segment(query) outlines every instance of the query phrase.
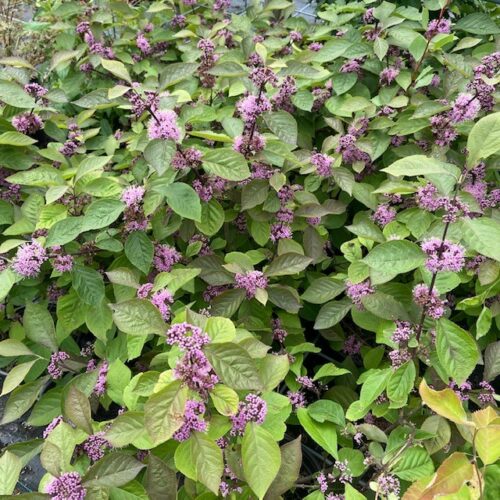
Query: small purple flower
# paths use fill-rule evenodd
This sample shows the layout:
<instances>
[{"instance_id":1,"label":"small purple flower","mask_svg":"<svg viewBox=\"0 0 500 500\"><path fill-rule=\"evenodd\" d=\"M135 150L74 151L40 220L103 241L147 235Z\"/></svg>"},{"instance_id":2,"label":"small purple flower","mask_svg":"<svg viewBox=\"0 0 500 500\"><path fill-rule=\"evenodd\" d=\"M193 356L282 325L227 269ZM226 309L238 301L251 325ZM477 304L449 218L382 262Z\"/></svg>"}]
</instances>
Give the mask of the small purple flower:
<instances>
[{"instance_id":1,"label":"small purple flower","mask_svg":"<svg viewBox=\"0 0 500 500\"><path fill-rule=\"evenodd\" d=\"M241 153L246 157L250 157L250 156L263 150L266 144L266 140L264 136L256 132L255 131L251 137L247 135L242 135L235 137L233 145L233 149L237 152Z\"/></svg>"},{"instance_id":2,"label":"small purple flower","mask_svg":"<svg viewBox=\"0 0 500 500\"><path fill-rule=\"evenodd\" d=\"M364 309L361 298L373 294L375 290L372 287L369 279L368 279L360 283L355 284L349 281L346 281L346 294L360 311Z\"/></svg>"},{"instance_id":3,"label":"small purple flower","mask_svg":"<svg viewBox=\"0 0 500 500\"><path fill-rule=\"evenodd\" d=\"M153 260L153 264L157 271L162 272L168 272L172 269L173 265L179 262L182 258L181 254L173 247L165 244L158 244L155 248L155 252Z\"/></svg>"},{"instance_id":4,"label":"small purple flower","mask_svg":"<svg viewBox=\"0 0 500 500\"><path fill-rule=\"evenodd\" d=\"M363 22L366 24L370 24L374 22L375 21L374 12L374 8L372 7L373 8L368 8L363 15Z\"/></svg>"},{"instance_id":5,"label":"small purple flower","mask_svg":"<svg viewBox=\"0 0 500 500\"><path fill-rule=\"evenodd\" d=\"M153 283L147 283L142 285L141 285L137 291L137 297L142 299L146 299L149 295L154 286Z\"/></svg>"},{"instance_id":6,"label":"small purple flower","mask_svg":"<svg viewBox=\"0 0 500 500\"><path fill-rule=\"evenodd\" d=\"M62 377L63 373L63 368L62 366L64 361L70 358L69 354L63 351L59 351L52 354L50 362L47 368L49 375L54 379L58 379Z\"/></svg>"},{"instance_id":7,"label":"small purple flower","mask_svg":"<svg viewBox=\"0 0 500 500\"><path fill-rule=\"evenodd\" d=\"M203 398L207 397L209 391L212 390L219 381L218 377L214 372L212 366L203 352L199 349L190 349L177 363L174 370L175 377L181 380L191 389L200 393Z\"/></svg>"},{"instance_id":8,"label":"small purple flower","mask_svg":"<svg viewBox=\"0 0 500 500\"><path fill-rule=\"evenodd\" d=\"M98 376L93 392L99 397L105 395L107 385L106 385L109 366L108 362L104 361L101 365L99 369Z\"/></svg>"},{"instance_id":9,"label":"small purple flower","mask_svg":"<svg viewBox=\"0 0 500 500\"><path fill-rule=\"evenodd\" d=\"M180 442L187 440L193 431L200 432L205 432L207 429L207 423L204 419L203 416L205 412L205 406L203 402L194 400L188 400L185 406L183 426L173 434L173 439Z\"/></svg>"},{"instance_id":10,"label":"small purple flower","mask_svg":"<svg viewBox=\"0 0 500 500\"><path fill-rule=\"evenodd\" d=\"M75 472L67 472L62 474L57 478L56 478L49 483L46 488L46 492L51 496L51 500L83 500L86 495L86 490L82 484L82 479L79 473Z\"/></svg>"},{"instance_id":11,"label":"small purple flower","mask_svg":"<svg viewBox=\"0 0 500 500\"><path fill-rule=\"evenodd\" d=\"M214 4L213 5L213 10L217 12L222 11L230 7L231 3L231 0L215 0Z\"/></svg>"},{"instance_id":12,"label":"small purple flower","mask_svg":"<svg viewBox=\"0 0 500 500\"><path fill-rule=\"evenodd\" d=\"M421 243L421 248L428 256L426 264L427 269L434 273L436 272L445 271L459 272L465 266L465 250L461 245L455 244L447 240L442 242L439 238L432 238Z\"/></svg>"},{"instance_id":13,"label":"small purple flower","mask_svg":"<svg viewBox=\"0 0 500 500\"><path fill-rule=\"evenodd\" d=\"M299 391L287 391L287 396L291 403L294 410L298 409L299 408L305 407L307 403L306 398L303 392Z\"/></svg>"},{"instance_id":14,"label":"small purple flower","mask_svg":"<svg viewBox=\"0 0 500 500\"><path fill-rule=\"evenodd\" d=\"M412 359L412 353L407 349L398 349L389 352L389 356L391 363L392 367L394 370L398 368L404 364Z\"/></svg>"},{"instance_id":15,"label":"small purple flower","mask_svg":"<svg viewBox=\"0 0 500 500\"><path fill-rule=\"evenodd\" d=\"M333 162L333 159L327 155L320 153L316 153L311 156L311 164L315 166L317 174L322 177L327 177L331 176L332 171L331 170Z\"/></svg>"},{"instance_id":16,"label":"small purple flower","mask_svg":"<svg viewBox=\"0 0 500 500\"><path fill-rule=\"evenodd\" d=\"M237 110L239 111L240 115L245 122L250 123L254 122L257 118L259 116L263 113L271 110L271 104L269 100L266 96L262 95L258 97L254 95L248 95L240 100L236 105Z\"/></svg>"},{"instance_id":17,"label":"small purple flower","mask_svg":"<svg viewBox=\"0 0 500 500\"><path fill-rule=\"evenodd\" d=\"M380 74L380 80L379 78L380 84L381 86L389 85L396 79L400 72L399 68L393 67L387 67L382 70Z\"/></svg>"},{"instance_id":18,"label":"small purple flower","mask_svg":"<svg viewBox=\"0 0 500 500\"><path fill-rule=\"evenodd\" d=\"M489 404L494 403L495 399L494 397L495 393L494 387L486 381L479 382L479 385L482 391L478 395L478 399L481 404L485 405Z\"/></svg>"},{"instance_id":19,"label":"small purple flower","mask_svg":"<svg viewBox=\"0 0 500 500\"><path fill-rule=\"evenodd\" d=\"M211 341L207 334L203 333L202 329L198 327L185 322L182 323L178 323L171 326L166 335L166 342L170 345L178 345L182 351L189 351L198 350Z\"/></svg>"},{"instance_id":20,"label":"small purple flower","mask_svg":"<svg viewBox=\"0 0 500 500\"><path fill-rule=\"evenodd\" d=\"M16 255L13 260L12 267L16 273L24 277L33 278L37 276L40 272L42 264L48 259L46 251L37 241L32 241L34 242L24 244L18 248Z\"/></svg>"},{"instance_id":21,"label":"small purple flower","mask_svg":"<svg viewBox=\"0 0 500 500\"><path fill-rule=\"evenodd\" d=\"M312 42L308 47L310 51L316 52L320 51L323 47L323 44L319 42Z\"/></svg>"},{"instance_id":22,"label":"small purple flower","mask_svg":"<svg viewBox=\"0 0 500 500\"><path fill-rule=\"evenodd\" d=\"M383 227L394 220L395 220L397 213L395 209L386 203L378 206L371 218L374 222Z\"/></svg>"},{"instance_id":23,"label":"small purple flower","mask_svg":"<svg viewBox=\"0 0 500 500\"><path fill-rule=\"evenodd\" d=\"M426 38L429 39L433 38L436 34L446 34L450 33L451 29L451 22L447 19L434 19L429 22L425 35Z\"/></svg>"},{"instance_id":24,"label":"small purple flower","mask_svg":"<svg viewBox=\"0 0 500 500\"><path fill-rule=\"evenodd\" d=\"M293 42L299 43L302 42L303 38L303 34L298 31L291 31L289 35L290 37L290 41Z\"/></svg>"},{"instance_id":25,"label":"small purple flower","mask_svg":"<svg viewBox=\"0 0 500 500\"><path fill-rule=\"evenodd\" d=\"M246 295L248 299L254 298L258 289L263 289L267 288L268 284L268 280L266 276L260 271L251 271L244 273L236 273L235 278L235 287L246 290Z\"/></svg>"},{"instance_id":26,"label":"small purple flower","mask_svg":"<svg viewBox=\"0 0 500 500\"><path fill-rule=\"evenodd\" d=\"M410 339L414 332L410 322L396 320L396 328L394 332L391 337L392 341L399 344L403 343L407 343Z\"/></svg>"},{"instance_id":27,"label":"small purple flower","mask_svg":"<svg viewBox=\"0 0 500 500\"><path fill-rule=\"evenodd\" d=\"M154 293L151 299L152 304L158 309L163 319L167 322L170 318L170 306L174 301L173 296L169 290L164 289Z\"/></svg>"},{"instance_id":28,"label":"small purple flower","mask_svg":"<svg viewBox=\"0 0 500 500\"><path fill-rule=\"evenodd\" d=\"M177 124L177 114L171 110L157 110L154 115L150 120L148 124L148 135L149 139L169 139L177 141L180 137L180 131Z\"/></svg>"},{"instance_id":29,"label":"small purple flower","mask_svg":"<svg viewBox=\"0 0 500 500\"><path fill-rule=\"evenodd\" d=\"M459 123L465 121L473 120L477 115L481 109L481 105L480 101L471 94L463 93L458 95L456 99L450 112L450 119L452 123Z\"/></svg>"},{"instance_id":30,"label":"small purple flower","mask_svg":"<svg viewBox=\"0 0 500 500\"><path fill-rule=\"evenodd\" d=\"M342 350L349 356L353 356L359 354L362 345L361 341L357 339L355 335L349 335L351 336L347 337L344 343Z\"/></svg>"},{"instance_id":31,"label":"small purple flower","mask_svg":"<svg viewBox=\"0 0 500 500\"><path fill-rule=\"evenodd\" d=\"M364 61L360 58L355 58L350 60L349 60L342 65L340 69L341 74L342 73L354 73L358 75L358 76L362 74L361 63Z\"/></svg>"},{"instance_id":32,"label":"small purple flower","mask_svg":"<svg viewBox=\"0 0 500 500\"><path fill-rule=\"evenodd\" d=\"M73 257L70 255L57 255L54 260L53 262L53 266L55 270L61 273L67 272L71 271L73 267L74 261Z\"/></svg>"},{"instance_id":33,"label":"small purple flower","mask_svg":"<svg viewBox=\"0 0 500 500\"><path fill-rule=\"evenodd\" d=\"M270 230L270 238L273 243L277 242L284 239L291 239L293 236L292 227L288 224L280 222L271 225Z\"/></svg>"},{"instance_id":34,"label":"small purple flower","mask_svg":"<svg viewBox=\"0 0 500 500\"><path fill-rule=\"evenodd\" d=\"M122 192L121 199L128 207L136 209L142 201L144 196L145 191L144 187L136 185L128 187Z\"/></svg>"},{"instance_id":35,"label":"small purple flower","mask_svg":"<svg viewBox=\"0 0 500 500\"><path fill-rule=\"evenodd\" d=\"M436 290L434 288L431 293L428 286L424 284L417 284L413 290L413 298L415 303L423 308L428 316L434 319L438 319L444 315L445 309L445 302L440 299Z\"/></svg>"},{"instance_id":36,"label":"small purple flower","mask_svg":"<svg viewBox=\"0 0 500 500\"><path fill-rule=\"evenodd\" d=\"M104 455L107 448L111 448L111 444L103 437L105 432L97 432L96 434L90 435L82 445L83 450L90 459L95 462L101 459Z\"/></svg>"},{"instance_id":37,"label":"small purple flower","mask_svg":"<svg viewBox=\"0 0 500 500\"><path fill-rule=\"evenodd\" d=\"M186 18L185 16L181 14L176 14L172 19L170 23L171 26L174 27L183 28L186 24Z\"/></svg>"},{"instance_id":38,"label":"small purple flower","mask_svg":"<svg viewBox=\"0 0 500 500\"><path fill-rule=\"evenodd\" d=\"M136 38L136 44L140 51L145 55L147 55L151 53L151 46L149 42L146 38L143 33L139 33Z\"/></svg>"},{"instance_id":39,"label":"small purple flower","mask_svg":"<svg viewBox=\"0 0 500 500\"><path fill-rule=\"evenodd\" d=\"M439 197L437 188L431 183L428 183L424 186L418 188L415 196L416 200L418 206L423 209L428 211L433 212L437 210L442 207L442 198Z\"/></svg>"},{"instance_id":40,"label":"small purple flower","mask_svg":"<svg viewBox=\"0 0 500 500\"><path fill-rule=\"evenodd\" d=\"M399 481L395 476L388 474L383 474L379 476L377 481L378 489L382 494L387 496L391 494L398 495L400 490L400 485Z\"/></svg>"},{"instance_id":41,"label":"small purple flower","mask_svg":"<svg viewBox=\"0 0 500 500\"><path fill-rule=\"evenodd\" d=\"M24 90L33 97L37 98L41 98L42 97L48 93L48 89L42 86L37 83L29 83L24 85Z\"/></svg>"},{"instance_id":42,"label":"small purple flower","mask_svg":"<svg viewBox=\"0 0 500 500\"><path fill-rule=\"evenodd\" d=\"M17 115L12 118L12 124L15 129L19 132L27 135L31 135L42 129L44 125L42 120L37 114L30 112L26 112L21 114Z\"/></svg>"},{"instance_id":43,"label":"small purple flower","mask_svg":"<svg viewBox=\"0 0 500 500\"><path fill-rule=\"evenodd\" d=\"M47 426L43 432L43 438L46 439L55 428L62 422L63 422L63 418L62 416L58 416L53 419Z\"/></svg>"},{"instance_id":44,"label":"small purple flower","mask_svg":"<svg viewBox=\"0 0 500 500\"><path fill-rule=\"evenodd\" d=\"M243 435L247 422L254 422L258 424L263 423L267 414L267 403L261 398L254 394L249 394L245 397L245 401L239 402L238 411L234 416L229 416L232 423L232 428L230 432L231 436Z\"/></svg>"}]
</instances>

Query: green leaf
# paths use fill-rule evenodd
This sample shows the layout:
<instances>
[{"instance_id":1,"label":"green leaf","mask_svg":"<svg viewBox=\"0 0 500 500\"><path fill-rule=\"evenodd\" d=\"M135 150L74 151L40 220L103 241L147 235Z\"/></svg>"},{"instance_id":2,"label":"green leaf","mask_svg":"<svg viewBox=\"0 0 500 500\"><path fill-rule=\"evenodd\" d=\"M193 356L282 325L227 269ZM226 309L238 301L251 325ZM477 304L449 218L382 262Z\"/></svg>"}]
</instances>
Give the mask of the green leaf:
<instances>
[{"instance_id":1,"label":"green leaf","mask_svg":"<svg viewBox=\"0 0 500 500\"><path fill-rule=\"evenodd\" d=\"M439 361L448 375L460 386L465 381L475 368L479 360L479 353L478 348L474 340L470 334L449 320L442 317L437 323L437 329L436 348Z\"/></svg>"},{"instance_id":2,"label":"green leaf","mask_svg":"<svg viewBox=\"0 0 500 500\"><path fill-rule=\"evenodd\" d=\"M51 350L53 352L58 349L54 324L52 317L46 307L36 303L27 303L24 313L23 320L26 336L34 342L44 346Z\"/></svg>"},{"instance_id":3,"label":"green leaf","mask_svg":"<svg viewBox=\"0 0 500 500\"><path fill-rule=\"evenodd\" d=\"M56 245L64 245L73 241L74 241L83 230L84 217L70 217L55 223L50 229L47 236L46 245L48 248Z\"/></svg>"},{"instance_id":4,"label":"green leaf","mask_svg":"<svg viewBox=\"0 0 500 500\"><path fill-rule=\"evenodd\" d=\"M36 360L34 360L19 364L14 367L10 369L7 375L4 380L0 397L5 395L11 392L22 383L28 373L33 366Z\"/></svg>"},{"instance_id":5,"label":"green leaf","mask_svg":"<svg viewBox=\"0 0 500 500\"><path fill-rule=\"evenodd\" d=\"M224 463L222 451L215 442L202 433L198 432L193 432L188 440L180 444L175 453L175 463L179 471L195 481L199 481L215 494L218 494L222 475L224 468Z\"/></svg>"},{"instance_id":6,"label":"green leaf","mask_svg":"<svg viewBox=\"0 0 500 500\"><path fill-rule=\"evenodd\" d=\"M426 255L417 244L411 242L406 240L393 240L375 246L363 260L376 274L377 278L384 277L384 281L388 281L398 274L408 272L424 264L426 259ZM374 283L381 283L380 278Z\"/></svg>"},{"instance_id":7,"label":"green leaf","mask_svg":"<svg viewBox=\"0 0 500 500\"><path fill-rule=\"evenodd\" d=\"M105 437L114 447L122 447L126 446L145 433L144 413L140 412L136 412L130 411L116 417L107 431Z\"/></svg>"},{"instance_id":8,"label":"green leaf","mask_svg":"<svg viewBox=\"0 0 500 500\"><path fill-rule=\"evenodd\" d=\"M45 166L35 168L25 171L19 172L10 176L6 180L11 183L32 186L42 187L55 186L59 186L65 182L60 172L56 168Z\"/></svg>"},{"instance_id":9,"label":"green leaf","mask_svg":"<svg viewBox=\"0 0 500 500\"><path fill-rule=\"evenodd\" d=\"M124 452L111 452L94 464L87 472L83 478L83 484L86 488L91 487L118 487L126 484L134 479L137 475L145 466L131 455Z\"/></svg>"},{"instance_id":10,"label":"green leaf","mask_svg":"<svg viewBox=\"0 0 500 500\"><path fill-rule=\"evenodd\" d=\"M195 226L204 234L208 236L212 236L218 233L218 232L224 224L225 216L224 210L218 201L214 197L207 203L202 204L201 221L195 221Z\"/></svg>"},{"instance_id":11,"label":"green leaf","mask_svg":"<svg viewBox=\"0 0 500 500\"><path fill-rule=\"evenodd\" d=\"M300 470L302 463L301 436L287 443L280 447L281 463L278 473L268 490L265 496L265 500L272 500L278 498L293 487L299 476Z\"/></svg>"},{"instance_id":12,"label":"green leaf","mask_svg":"<svg viewBox=\"0 0 500 500\"><path fill-rule=\"evenodd\" d=\"M492 155L500 153L500 111L484 117L474 124L468 136L467 144L467 148L469 152L467 159L467 163L469 167L474 167L478 163L480 159L485 159Z\"/></svg>"},{"instance_id":13,"label":"green leaf","mask_svg":"<svg viewBox=\"0 0 500 500\"><path fill-rule=\"evenodd\" d=\"M326 421L322 423L313 420L309 414L307 409L303 408L299 408L297 411L297 416L301 425L310 437L319 445L332 456L336 458L337 456L337 437L335 425Z\"/></svg>"},{"instance_id":14,"label":"green leaf","mask_svg":"<svg viewBox=\"0 0 500 500\"><path fill-rule=\"evenodd\" d=\"M247 210L253 208L265 202L267 198L269 190L269 181L264 179L254 179L248 183L243 186L241 193L241 210Z\"/></svg>"},{"instance_id":15,"label":"green leaf","mask_svg":"<svg viewBox=\"0 0 500 500\"><path fill-rule=\"evenodd\" d=\"M16 388L10 395L6 403L2 419L0 425L4 425L12 422L16 420L29 410L36 400L41 390L47 379L45 377L35 381L27 383Z\"/></svg>"},{"instance_id":16,"label":"green leaf","mask_svg":"<svg viewBox=\"0 0 500 500\"><path fill-rule=\"evenodd\" d=\"M7 450L2 455L0 458L0 495L9 495L13 494L15 488L21 471L23 467L21 460L13 453Z\"/></svg>"},{"instance_id":17,"label":"green leaf","mask_svg":"<svg viewBox=\"0 0 500 500\"><path fill-rule=\"evenodd\" d=\"M15 83L11 81L6 81L2 80L0 83L0 100L9 105L14 107L21 108L25 108L29 109L35 107L35 100L31 96L26 93L22 87Z\"/></svg>"},{"instance_id":18,"label":"green leaf","mask_svg":"<svg viewBox=\"0 0 500 500\"><path fill-rule=\"evenodd\" d=\"M33 144L37 142L36 140L28 136L18 132L11 131L2 133L0 136L0 145L8 145L20 147L24 146L28 146Z\"/></svg>"},{"instance_id":19,"label":"green leaf","mask_svg":"<svg viewBox=\"0 0 500 500\"><path fill-rule=\"evenodd\" d=\"M231 317L239 308L245 298L245 291L241 289L232 289L224 292L212 300L211 305L211 310L212 314L219 316Z\"/></svg>"},{"instance_id":20,"label":"green leaf","mask_svg":"<svg viewBox=\"0 0 500 500\"><path fill-rule=\"evenodd\" d=\"M159 391L150 396L144 407L144 411L145 425L149 435L155 444L159 444L164 442L171 438L175 431L176 431L184 424L184 412L188 391L187 387L182 385L182 381L174 381Z\"/></svg>"},{"instance_id":21,"label":"green leaf","mask_svg":"<svg viewBox=\"0 0 500 500\"><path fill-rule=\"evenodd\" d=\"M3 301L10 291L13 285L19 280L19 276L10 268L7 268L0 272L0 300Z\"/></svg>"},{"instance_id":22,"label":"green leaf","mask_svg":"<svg viewBox=\"0 0 500 500\"><path fill-rule=\"evenodd\" d=\"M450 442L451 434L451 429L447 420L439 415L431 415L422 423L421 429L434 435L434 437L424 440L424 445L429 454L434 454L446 446Z\"/></svg>"},{"instance_id":23,"label":"green leaf","mask_svg":"<svg viewBox=\"0 0 500 500\"><path fill-rule=\"evenodd\" d=\"M377 369L371 370L369 375L366 378L362 386L360 394L360 402L366 406L371 404L385 389L390 376L392 375L392 371L389 367L385 369Z\"/></svg>"},{"instance_id":24,"label":"green leaf","mask_svg":"<svg viewBox=\"0 0 500 500\"><path fill-rule=\"evenodd\" d=\"M108 70L112 74L120 79L131 83L131 78L129 73L127 69L123 63L119 61L115 60L109 60L101 58L100 62L104 69Z\"/></svg>"},{"instance_id":25,"label":"green leaf","mask_svg":"<svg viewBox=\"0 0 500 500\"><path fill-rule=\"evenodd\" d=\"M387 386L387 395L391 401L397 402L402 404L406 403L408 397L414 385L416 374L414 363L410 361L402 365L391 374Z\"/></svg>"},{"instance_id":26,"label":"green leaf","mask_svg":"<svg viewBox=\"0 0 500 500\"><path fill-rule=\"evenodd\" d=\"M366 296L362 298L363 306L370 312L376 316L383 319L394 321L398 319L404 320L408 320L408 314L406 309L402 303L398 301L391 295L378 291L374 293Z\"/></svg>"},{"instance_id":27,"label":"green leaf","mask_svg":"<svg viewBox=\"0 0 500 500\"><path fill-rule=\"evenodd\" d=\"M247 179L250 175L247 162L241 154L229 148L216 148L205 152L202 160L204 170L207 172L227 180L234 181L241 181Z\"/></svg>"},{"instance_id":28,"label":"green leaf","mask_svg":"<svg viewBox=\"0 0 500 500\"><path fill-rule=\"evenodd\" d=\"M199 196L193 188L187 184L178 182L166 186L164 190L168 205L172 208L173 211L182 217L197 221L201 221L201 205Z\"/></svg>"},{"instance_id":29,"label":"green leaf","mask_svg":"<svg viewBox=\"0 0 500 500\"><path fill-rule=\"evenodd\" d=\"M110 226L120 215L123 211L125 206L124 203L118 200L110 199L100 199L91 203L86 211L83 222L82 232L86 231L99 229Z\"/></svg>"},{"instance_id":30,"label":"green leaf","mask_svg":"<svg viewBox=\"0 0 500 500\"><path fill-rule=\"evenodd\" d=\"M463 219L462 224L463 231L462 235L468 247L487 257L489 257L500 262L500 245L498 245L498 241L500 241L500 227L498 223L487 217L480 217L482 218L468 219Z\"/></svg>"},{"instance_id":31,"label":"green leaf","mask_svg":"<svg viewBox=\"0 0 500 500\"><path fill-rule=\"evenodd\" d=\"M25 344L18 340L14 339L7 339L0 342L0 356L5 357L11 357L27 355L30 356L36 356L36 354L28 348Z\"/></svg>"},{"instance_id":32,"label":"green leaf","mask_svg":"<svg viewBox=\"0 0 500 500\"><path fill-rule=\"evenodd\" d=\"M339 403L329 400L323 399L314 402L307 407L307 411L310 417L316 421L322 423L327 421L343 427L345 426L345 419L343 407Z\"/></svg>"},{"instance_id":33,"label":"green leaf","mask_svg":"<svg viewBox=\"0 0 500 500\"><path fill-rule=\"evenodd\" d=\"M196 71L198 67L198 63L173 63L167 65L164 71L160 75L160 87L162 90L183 80L189 78L191 78Z\"/></svg>"},{"instance_id":34,"label":"green leaf","mask_svg":"<svg viewBox=\"0 0 500 500\"><path fill-rule=\"evenodd\" d=\"M104 298L105 292L103 277L99 272L92 268L85 266L75 265L72 270L73 286L81 300L85 303L94 306L100 305Z\"/></svg>"},{"instance_id":35,"label":"green leaf","mask_svg":"<svg viewBox=\"0 0 500 500\"><path fill-rule=\"evenodd\" d=\"M154 245L144 231L133 231L128 237L125 243L125 255L131 263L145 274L148 273L153 259L154 251Z\"/></svg>"},{"instance_id":36,"label":"green leaf","mask_svg":"<svg viewBox=\"0 0 500 500\"><path fill-rule=\"evenodd\" d=\"M166 463L154 454L150 454L148 460L148 464L145 476L145 485L149 500L177 500L177 484L176 473L168 467Z\"/></svg>"},{"instance_id":37,"label":"green leaf","mask_svg":"<svg viewBox=\"0 0 500 500\"><path fill-rule=\"evenodd\" d=\"M281 460L280 448L269 432L254 422L250 422L246 426L242 442L242 454L243 470L247 481L252 490L259 499L263 499L267 491L280 470Z\"/></svg>"},{"instance_id":38,"label":"green leaf","mask_svg":"<svg viewBox=\"0 0 500 500\"><path fill-rule=\"evenodd\" d=\"M176 151L175 142L170 140L154 139L149 142L144 150L144 157L147 163L153 167L160 176L167 170L170 168L171 161Z\"/></svg>"},{"instance_id":39,"label":"green leaf","mask_svg":"<svg viewBox=\"0 0 500 500\"><path fill-rule=\"evenodd\" d=\"M498 341L493 343L489 344L485 351L484 356L485 367L484 372L484 379L488 381L494 380L500 373L500 341Z\"/></svg>"},{"instance_id":40,"label":"green leaf","mask_svg":"<svg viewBox=\"0 0 500 500\"><path fill-rule=\"evenodd\" d=\"M231 342L235 338L236 334L236 329L232 321L227 318L221 317L212 316L207 319L204 329L210 338L212 343L216 343Z\"/></svg>"},{"instance_id":41,"label":"green leaf","mask_svg":"<svg viewBox=\"0 0 500 500\"><path fill-rule=\"evenodd\" d=\"M339 323L347 314L352 309L352 304L351 300L347 298L336 301L332 301L322 306L316 318L314 326L315 329L324 329L329 328Z\"/></svg>"},{"instance_id":42,"label":"green leaf","mask_svg":"<svg viewBox=\"0 0 500 500\"><path fill-rule=\"evenodd\" d=\"M412 176L439 175L450 176L457 180L458 180L461 170L454 165L440 161L440 160L422 155L413 155L397 160L388 167L381 170L395 176Z\"/></svg>"},{"instance_id":43,"label":"green leaf","mask_svg":"<svg viewBox=\"0 0 500 500\"><path fill-rule=\"evenodd\" d=\"M58 332L60 328L68 334L77 328L85 322L85 308L81 307L81 302L75 290L71 289L68 293L58 299L57 306L57 316L58 320L57 327Z\"/></svg>"},{"instance_id":44,"label":"green leaf","mask_svg":"<svg viewBox=\"0 0 500 500\"><path fill-rule=\"evenodd\" d=\"M306 301L315 304L322 304L333 299L342 293L345 289L345 285L339 280L328 277L322 277L322 278L315 279L302 295L301 298Z\"/></svg>"},{"instance_id":45,"label":"green leaf","mask_svg":"<svg viewBox=\"0 0 500 500\"><path fill-rule=\"evenodd\" d=\"M219 413L223 415L228 416L236 414L238 407L239 400L238 395L234 390L222 384L217 384L211 392L210 390L210 396L215 407Z\"/></svg>"},{"instance_id":46,"label":"green leaf","mask_svg":"<svg viewBox=\"0 0 500 500\"><path fill-rule=\"evenodd\" d=\"M456 29L466 31L464 32L480 35L486 35L497 34L500 32L500 28L488 14L484 12L476 12L467 15L458 20L454 27Z\"/></svg>"},{"instance_id":47,"label":"green leaf","mask_svg":"<svg viewBox=\"0 0 500 500\"><path fill-rule=\"evenodd\" d=\"M256 365L254 361L250 356L245 349L236 344L230 343L222 343L220 344L209 344L204 349L208 359L213 367L215 372L219 377L223 383L236 390L259 390L262 386Z\"/></svg>"},{"instance_id":48,"label":"green leaf","mask_svg":"<svg viewBox=\"0 0 500 500\"><path fill-rule=\"evenodd\" d=\"M313 380L318 380L322 378L328 377L332 377L344 375L350 373L350 371L346 369L337 367L332 363L323 364L315 374Z\"/></svg>"},{"instance_id":49,"label":"green leaf","mask_svg":"<svg viewBox=\"0 0 500 500\"><path fill-rule=\"evenodd\" d=\"M297 142L297 137L298 133L297 128L297 123L294 117L286 111L280 110L280 111L265 113L263 116L266 124L273 134L286 143L296 146Z\"/></svg>"},{"instance_id":50,"label":"green leaf","mask_svg":"<svg viewBox=\"0 0 500 500\"><path fill-rule=\"evenodd\" d=\"M83 430L88 434L93 434L90 403L88 399L75 385L71 385L69 388L64 400L63 410L65 418L70 421L79 428Z\"/></svg>"},{"instance_id":51,"label":"green leaf","mask_svg":"<svg viewBox=\"0 0 500 500\"><path fill-rule=\"evenodd\" d=\"M273 260L265 270L265 274L270 277L292 275L300 272L307 268L307 267L312 261L312 259L303 255L296 253L287 253L280 255Z\"/></svg>"},{"instance_id":52,"label":"green leaf","mask_svg":"<svg viewBox=\"0 0 500 500\"><path fill-rule=\"evenodd\" d=\"M414 481L433 474L434 472L434 466L432 460L425 448L415 446L406 450L405 450L396 464L391 470L401 479L408 481Z\"/></svg>"},{"instance_id":53,"label":"green leaf","mask_svg":"<svg viewBox=\"0 0 500 500\"><path fill-rule=\"evenodd\" d=\"M157 308L148 300L133 299L116 304L109 304L113 313L113 319L118 328L125 333L135 335L164 334L166 328L165 324Z\"/></svg>"}]
</instances>

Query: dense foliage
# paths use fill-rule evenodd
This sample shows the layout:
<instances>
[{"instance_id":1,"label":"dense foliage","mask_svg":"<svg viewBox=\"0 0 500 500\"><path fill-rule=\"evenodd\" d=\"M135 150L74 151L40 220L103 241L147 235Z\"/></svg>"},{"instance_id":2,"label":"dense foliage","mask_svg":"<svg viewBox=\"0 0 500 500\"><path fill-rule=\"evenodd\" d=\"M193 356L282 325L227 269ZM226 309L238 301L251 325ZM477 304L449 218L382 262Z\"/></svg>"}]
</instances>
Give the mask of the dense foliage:
<instances>
[{"instance_id":1,"label":"dense foliage","mask_svg":"<svg viewBox=\"0 0 500 500\"><path fill-rule=\"evenodd\" d=\"M497 10L449 0L336 2L322 6L314 23L293 16L294 6L288 0L273 0L239 14L228 12L228 1L99 2L41 0L31 27L47 35L46 62L34 67L23 57L1 58L0 107L0 364L7 373L2 394L8 396L2 424L24 417L29 426L44 427L43 438L7 446L0 457L0 494L12 495L21 469L37 454L46 472L32 498L81 499L307 498L311 500L499 498L500 422L492 381L500 372L500 193L497 170L500 150L500 113L495 112L499 68Z\"/></svg>"}]
</instances>

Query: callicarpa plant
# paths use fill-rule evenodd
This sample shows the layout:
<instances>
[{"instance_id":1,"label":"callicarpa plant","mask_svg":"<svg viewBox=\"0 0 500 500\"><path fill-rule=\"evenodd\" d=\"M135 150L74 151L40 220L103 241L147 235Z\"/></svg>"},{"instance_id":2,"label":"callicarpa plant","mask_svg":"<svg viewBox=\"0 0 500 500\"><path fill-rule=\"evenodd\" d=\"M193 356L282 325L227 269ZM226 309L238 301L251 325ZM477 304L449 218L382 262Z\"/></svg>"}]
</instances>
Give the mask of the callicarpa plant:
<instances>
[{"instance_id":1,"label":"callicarpa plant","mask_svg":"<svg viewBox=\"0 0 500 500\"><path fill-rule=\"evenodd\" d=\"M493 382L500 373L500 216L499 203L500 117L496 102L500 66L498 10L493 4L444 0L406 1L341 1L322 5L312 22L295 15L292 1L255 2L244 12L230 11L229 1L38 1L32 30L49 32L45 61L36 67L18 56L1 58L0 89L0 225L0 362L6 375L1 394L7 398L1 424L22 421L40 429L40 439L6 445L0 457L0 494L10 498L22 469L37 455L45 471L37 491L21 495L33 499L255 499L362 500L499 499L500 420Z\"/></svg>"}]
</instances>

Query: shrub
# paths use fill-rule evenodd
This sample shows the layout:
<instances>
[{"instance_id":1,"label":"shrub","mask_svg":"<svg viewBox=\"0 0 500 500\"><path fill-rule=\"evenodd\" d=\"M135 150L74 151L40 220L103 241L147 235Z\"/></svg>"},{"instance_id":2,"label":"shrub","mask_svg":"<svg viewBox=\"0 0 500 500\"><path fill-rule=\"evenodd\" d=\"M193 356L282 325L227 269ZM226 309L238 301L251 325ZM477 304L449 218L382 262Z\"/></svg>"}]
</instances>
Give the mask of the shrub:
<instances>
[{"instance_id":1,"label":"shrub","mask_svg":"<svg viewBox=\"0 0 500 500\"><path fill-rule=\"evenodd\" d=\"M38 489L56 499L105 498L186 498L346 498L494 498L499 478L500 429L492 380L499 374L499 199L497 163L500 150L500 114L494 111L500 54L495 52L496 10L476 11L463 2L427 0L421 8L395 3L353 2L324 5L315 24L294 16L291 2L275 0L241 14L227 13L227 1L217 0L206 5L184 2L105 2L99 9L84 2L40 2L37 21L51 30L50 60L35 68L21 58L2 59L0 247L1 364L8 369L2 392L9 395L2 423L12 422L29 412L26 424L44 428L43 439L7 446L0 460L0 493L11 495L21 469L37 454L46 472Z\"/></svg>"}]
</instances>

